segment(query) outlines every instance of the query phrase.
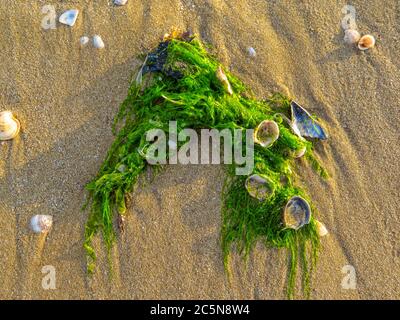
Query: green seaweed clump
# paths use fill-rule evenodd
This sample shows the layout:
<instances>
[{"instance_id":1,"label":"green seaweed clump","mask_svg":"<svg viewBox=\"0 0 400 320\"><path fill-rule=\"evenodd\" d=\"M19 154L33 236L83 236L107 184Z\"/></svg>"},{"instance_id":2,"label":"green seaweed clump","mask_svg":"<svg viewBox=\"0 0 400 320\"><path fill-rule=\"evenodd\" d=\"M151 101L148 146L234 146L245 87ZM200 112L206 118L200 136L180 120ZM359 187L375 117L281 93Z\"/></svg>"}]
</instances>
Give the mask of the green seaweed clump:
<instances>
[{"instance_id":1,"label":"green seaweed clump","mask_svg":"<svg viewBox=\"0 0 400 320\"><path fill-rule=\"evenodd\" d=\"M295 185L296 169L293 153L306 147L305 158L322 177L327 175L313 154L313 144L294 134L283 118L290 115L290 100L278 93L263 101L255 98L242 82L222 66L196 36L175 35L166 39L153 51L149 54L136 79L131 85L127 96L115 118L114 128L116 137L97 175L87 186L90 195L88 203L90 211L85 230L85 247L88 258L88 272L93 273L96 256L92 243L93 238L100 230L109 254L116 237L115 220L121 221L126 212L126 195L134 190L140 175L149 164L143 152L151 145L146 139L146 132L152 129L160 129L169 134L169 121L176 121L178 131L186 128L199 129L218 129L239 130L253 129L264 120L273 120L279 125L279 139L269 149L254 144L254 169L252 173L268 177L274 191L270 197L262 201L251 197L244 186L247 176L235 175L235 169L239 164L226 165L227 178L223 194L221 242L226 270L229 274L229 256L235 245L243 257L247 257L256 242L261 239L268 247L288 249L289 265L287 292L288 298L293 298L298 264L302 270L303 292L308 298L310 291L310 275L316 263L319 243L314 216L315 208L310 223L298 230L285 228L282 224L282 210L289 199L295 195L300 195L311 203L305 191ZM221 70L226 76L226 81L221 81Z\"/></svg>"}]
</instances>

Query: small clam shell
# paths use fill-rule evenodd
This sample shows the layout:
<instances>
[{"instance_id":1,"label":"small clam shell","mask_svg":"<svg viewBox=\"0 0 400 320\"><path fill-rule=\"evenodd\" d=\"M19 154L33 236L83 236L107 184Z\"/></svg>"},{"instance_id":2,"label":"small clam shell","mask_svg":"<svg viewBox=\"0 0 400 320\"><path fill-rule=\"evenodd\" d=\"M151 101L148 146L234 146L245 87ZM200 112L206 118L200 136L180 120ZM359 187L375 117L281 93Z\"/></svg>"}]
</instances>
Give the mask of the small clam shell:
<instances>
[{"instance_id":1,"label":"small clam shell","mask_svg":"<svg viewBox=\"0 0 400 320\"><path fill-rule=\"evenodd\" d=\"M272 145L279 137L279 128L276 122L271 120L263 120L257 127L254 132L254 142L259 144L263 147L268 147Z\"/></svg>"},{"instance_id":2,"label":"small clam shell","mask_svg":"<svg viewBox=\"0 0 400 320\"><path fill-rule=\"evenodd\" d=\"M345 29L345 34L344 39L345 43L349 44L353 44L358 43L358 42L360 39L360 34L357 30L351 29L347 29L346 31Z\"/></svg>"},{"instance_id":3,"label":"small clam shell","mask_svg":"<svg viewBox=\"0 0 400 320\"><path fill-rule=\"evenodd\" d=\"M319 221L317 219L316 221L316 225L317 231L319 236L322 237L328 234L329 233L325 225Z\"/></svg>"},{"instance_id":4,"label":"small clam shell","mask_svg":"<svg viewBox=\"0 0 400 320\"><path fill-rule=\"evenodd\" d=\"M52 225L53 221L53 220L52 216L48 215L36 215L31 218L30 223L31 229L32 227L33 232L38 233L47 233L50 229Z\"/></svg>"},{"instance_id":5,"label":"small clam shell","mask_svg":"<svg viewBox=\"0 0 400 320\"><path fill-rule=\"evenodd\" d=\"M258 199L262 201L270 197L274 192L274 186L271 180L266 177L255 174L250 176L246 179L245 186L249 194L253 197Z\"/></svg>"},{"instance_id":6,"label":"small clam shell","mask_svg":"<svg viewBox=\"0 0 400 320\"><path fill-rule=\"evenodd\" d=\"M85 36L82 36L80 39L80 44L83 46L87 45L89 42L89 37Z\"/></svg>"},{"instance_id":7,"label":"small clam shell","mask_svg":"<svg viewBox=\"0 0 400 320\"><path fill-rule=\"evenodd\" d=\"M63 13L59 18L59 22L63 24L68 25L72 27L75 23L77 19L79 12L80 11L76 9L72 9Z\"/></svg>"},{"instance_id":8,"label":"small clam shell","mask_svg":"<svg viewBox=\"0 0 400 320\"><path fill-rule=\"evenodd\" d=\"M216 72L216 76L221 83L225 90L229 95L232 95L233 93L233 91L226 75L223 71L221 66L219 66Z\"/></svg>"},{"instance_id":9,"label":"small clam shell","mask_svg":"<svg viewBox=\"0 0 400 320\"><path fill-rule=\"evenodd\" d=\"M122 6L126 4L128 0L114 0L114 4L120 6Z\"/></svg>"},{"instance_id":10,"label":"small clam shell","mask_svg":"<svg viewBox=\"0 0 400 320\"><path fill-rule=\"evenodd\" d=\"M293 196L287 203L284 209L283 218L283 222L286 228L289 228L297 230L310 222L311 216L311 210L310 206L306 200L299 196Z\"/></svg>"},{"instance_id":11,"label":"small clam shell","mask_svg":"<svg viewBox=\"0 0 400 320\"><path fill-rule=\"evenodd\" d=\"M358 44L358 48L361 50L366 50L374 47L375 43L375 38L371 35L365 35L359 40Z\"/></svg>"},{"instance_id":12,"label":"small clam shell","mask_svg":"<svg viewBox=\"0 0 400 320\"><path fill-rule=\"evenodd\" d=\"M95 35L94 37L93 35L93 44L95 48L101 49L105 47L105 45L102 39L99 35Z\"/></svg>"},{"instance_id":13,"label":"small clam shell","mask_svg":"<svg viewBox=\"0 0 400 320\"><path fill-rule=\"evenodd\" d=\"M256 56L256 52L254 48L253 47L249 47L248 49L247 47L247 51L250 57L254 57Z\"/></svg>"},{"instance_id":14,"label":"small clam shell","mask_svg":"<svg viewBox=\"0 0 400 320\"><path fill-rule=\"evenodd\" d=\"M294 158L298 158L302 157L305 153L307 149L305 146L300 149L296 150L294 150L291 152L291 156Z\"/></svg>"},{"instance_id":15,"label":"small clam shell","mask_svg":"<svg viewBox=\"0 0 400 320\"><path fill-rule=\"evenodd\" d=\"M18 134L20 130L20 122L13 116L12 112L8 111L2 111L4 112L0 112L0 141L10 140L16 137Z\"/></svg>"}]
</instances>

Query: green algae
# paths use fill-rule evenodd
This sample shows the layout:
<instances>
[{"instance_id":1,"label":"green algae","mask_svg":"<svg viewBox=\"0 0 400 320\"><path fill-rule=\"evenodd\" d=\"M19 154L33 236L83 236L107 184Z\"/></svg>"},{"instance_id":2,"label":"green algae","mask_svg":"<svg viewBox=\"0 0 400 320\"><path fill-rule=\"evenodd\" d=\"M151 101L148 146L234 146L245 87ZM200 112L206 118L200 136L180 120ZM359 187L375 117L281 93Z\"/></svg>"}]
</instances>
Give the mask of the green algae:
<instances>
[{"instance_id":1,"label":"green algae","mask_svg":"<svg viewBox=\"0 0 400 320\"><path fill-rule=\"evenodd\" d=\"M279 139L269 148L263 148L258 145L254 146L254 174L266 176L273 185L274 194L263 202L249 196L244 186L247 176L237 176L234 169L238 164L226 165L227 178L223 194L221 242L225 266L228 274L230 254L235 246L245 259L257 241L263 241L267 247L283 248L288 251L288 275L287 294L290 299L294 297L296 278L299 265L302 271L302 283L304 296L309 297L311 273L317 261L319 242L314 217L309 224L297 231L283 228L282 222L282 210L288 200L295 195L301 195L312 204L305 191L295 185L296 171L296 162L289 154L307 147L305 158L321 177L327 177L327 174L314 155L312 143L296 136L282 118L281 114L290 116L290 100L279 93L266 100L258 100L239 79L223 68L234 92L232 95L228 94L216 76L216 70L222 65L207 50L197 37L187 39L169 39L166 44L168 53L160 71L144 75L143 82L132 83L127 96L116 115L113 129L116 136L97 175L86 187L89 193L89 215L85 230L85 240L84 247L87 253L89 274L94 272L96 256L92 243L93 238L98 232L102 233L105 245L109 254L116 237L115 218L126 214L125 196L133 192L139 177L149 164L143 156L143 152L149 145L145 133L152 129L161 129L168 133L170 121L177 121L178 131L185 128L200 129L253 129L262 121L267 119L277 121L280 131Z\"/></svg>"}]
</instances>

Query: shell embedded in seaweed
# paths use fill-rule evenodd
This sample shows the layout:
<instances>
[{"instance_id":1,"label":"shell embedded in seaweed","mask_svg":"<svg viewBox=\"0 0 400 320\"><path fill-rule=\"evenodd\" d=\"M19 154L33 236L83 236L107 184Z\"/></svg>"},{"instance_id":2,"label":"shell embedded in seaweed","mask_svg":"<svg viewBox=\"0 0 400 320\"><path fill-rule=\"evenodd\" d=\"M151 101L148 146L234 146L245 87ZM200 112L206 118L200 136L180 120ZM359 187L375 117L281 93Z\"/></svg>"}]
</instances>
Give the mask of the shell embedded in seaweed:
<instances>
[{"instance_id":1,"label":"shell embedded in seaweed","mask_svg":"<svg viewBox=\"0 0 400 320\"><path fill-rule=\"evenodd\" d=\"M271 120L263 120L257 127L254 132L254 142L259 144L264 147L268 147L272 145L279 137L279 128L276 122Z\"/></svg>"},{"instance_id":2,"label":"shell embedded in seaweed","mask_svg":"<svg viewBox=\"0 0 400 320\"><path fill-rule=\"evenodd\" d=\"M260 200L264 200L270 197L274 192L274 186L271 180L266 177L255 174L250 176L246 179L245 186L248 192L251 196Z\"/></svg>"},{"instance_id":3,"label":"shell embedded in seaweed","mask_svg":"<svg viewBox=\"0 0 400 320\"><path fill-rule=\"evenodd\" d=\"M4 112L0 112L0 141L10 140L16 137L18 134L20 130L20 123L13 115L11 111L2 111Z\"/></svg>"},{"instance_id":4,"label":"shell embedded in seaweed","mask_svg":"<svg viewBox=\"0 0 400 320\"><path fill-rule=\"evenodd\" d=\"M324 140L328 138L328 137L324 130L318 122L309 114L307 110L306 110L294 101L291 101L291 110L292 122L291 126L294 132L298 135L302 137L306 137L319 139Z\"/></svg>"},{"instance_id":5,"label":"shell embedded in seaweed","mask_svg":"<svg viewBox=\"0 0 400 320\"><path fill-rule=\"evenodd\" d=\"M47 233L50 229L52 225L53 221L53 220L52 216L48 215L36 215L31 218L30 225L34 233Z\"/></svg>"},{"instance_id":6,"label":"shell embedded in seaweed","mask_svg":"<svg viewBox=\"0 0 400 320\"><path fill-rule=\"evenodd\" d=\"M307 149L305 146L301 148L296 150L292 150L291 153L290 153L293 158L298 158L302 157L306 153Z\"/></svg>"},{"instance_id":7,"label":"shell embedded in seaweed","mask_svg":"<svg viewBox=\"0 0 400 320\"><path fill-rule=\"evenodd\" d=\"M72 9L63 13L59 18L59 22L63 24L68 25L72 27L75 23L77 19L79 12L80 11L76 9Z\"/></svg>"},{"instance_id":8,"label":"shell embedded in seaweed","mask_svg":"<svg viewBox=\"0 0 400 320\"><path fill-rule=\"evenodd\" d=\"M310 206L306 200L299 196L293 196L287 203L284 209L283 218L283 222L285 227L297 230L310 222L311 216L311 210Z\"/></svg>"},{"instance_id":9,"label":"shell embedded in seaweed","mask_svg":"<svg viewBox=\"0 0 400 320\"><path fill-rule=\"evenodd\" d=\"M233 91L230 84L228 79L221 66L219 66L216 72L216 76L221 83L225 90L229 95L232 95L233 93Z\"/></svg>"}]
</instances>

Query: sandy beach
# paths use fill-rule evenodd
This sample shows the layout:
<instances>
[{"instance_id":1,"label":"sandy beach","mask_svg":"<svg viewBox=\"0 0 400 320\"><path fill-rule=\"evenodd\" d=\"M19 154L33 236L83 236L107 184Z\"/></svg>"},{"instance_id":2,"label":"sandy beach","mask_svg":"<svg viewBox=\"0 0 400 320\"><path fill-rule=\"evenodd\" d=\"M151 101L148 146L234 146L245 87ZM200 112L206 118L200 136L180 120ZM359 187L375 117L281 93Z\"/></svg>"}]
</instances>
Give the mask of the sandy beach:
<instances>
[{"instance_id":1,"label":"sandy beach","mask_svg":"<svg viewBox=\"0 0 400 320\"><path fill-rule=\"evenodd\" d=\"M141 185L132 196L124 234L119 237L112 253L114 277L109 280L107 259L100 235L94 241L99 255L96 272L91 278L86 275L86 256L82 247L87 212L80 210L87 196L84 186L95 176L114 138L111 131L113 119L141 62L137 57L156 46L163 34L173 27L191 30L213 46L217 57L261 98L278 91L294 98L325 121L330 137L327 141L317 144L316 153L331 175L327 182L318 177L304 161L300 161L302 180L330 233L323 238L319 261L312 280L311 299L400 299L400 217L397 205L400 195L399 141L400 133L400 41L400 2L393 0L352 1L359 31L376 36L376 48L363 52L343 42L342 9L347 1L181 0L129 0L127 6L113 7L112 1L0 0L0 110L11 110L22 123L21 134L13 141L0 143L0 268L0 299L285 299L287 260L286 252L257 245L246 264L237 254L232 257L232 278L230 283L224 270L220 241L221 215L221 192L224 181L223 167L214 165L170 165L149 184ZM43 5L54 5L58 16L67 9L76 8L81 11L73 28L57 23L56 29L44 30L41 25ZM35 214L48 214L54 217L53 228L46 238L33 234L29 228L29 220ZM56 271L56 290L42 289L42 266L53 265ZM357 285L355 289L344 289L342 267L352 265L356 272ZM85 35L90 37L100 34L106 48L80 47L79 38ZM250 58L246 50L252 46L258 54Z\"/></svg>"}]
</instances>

